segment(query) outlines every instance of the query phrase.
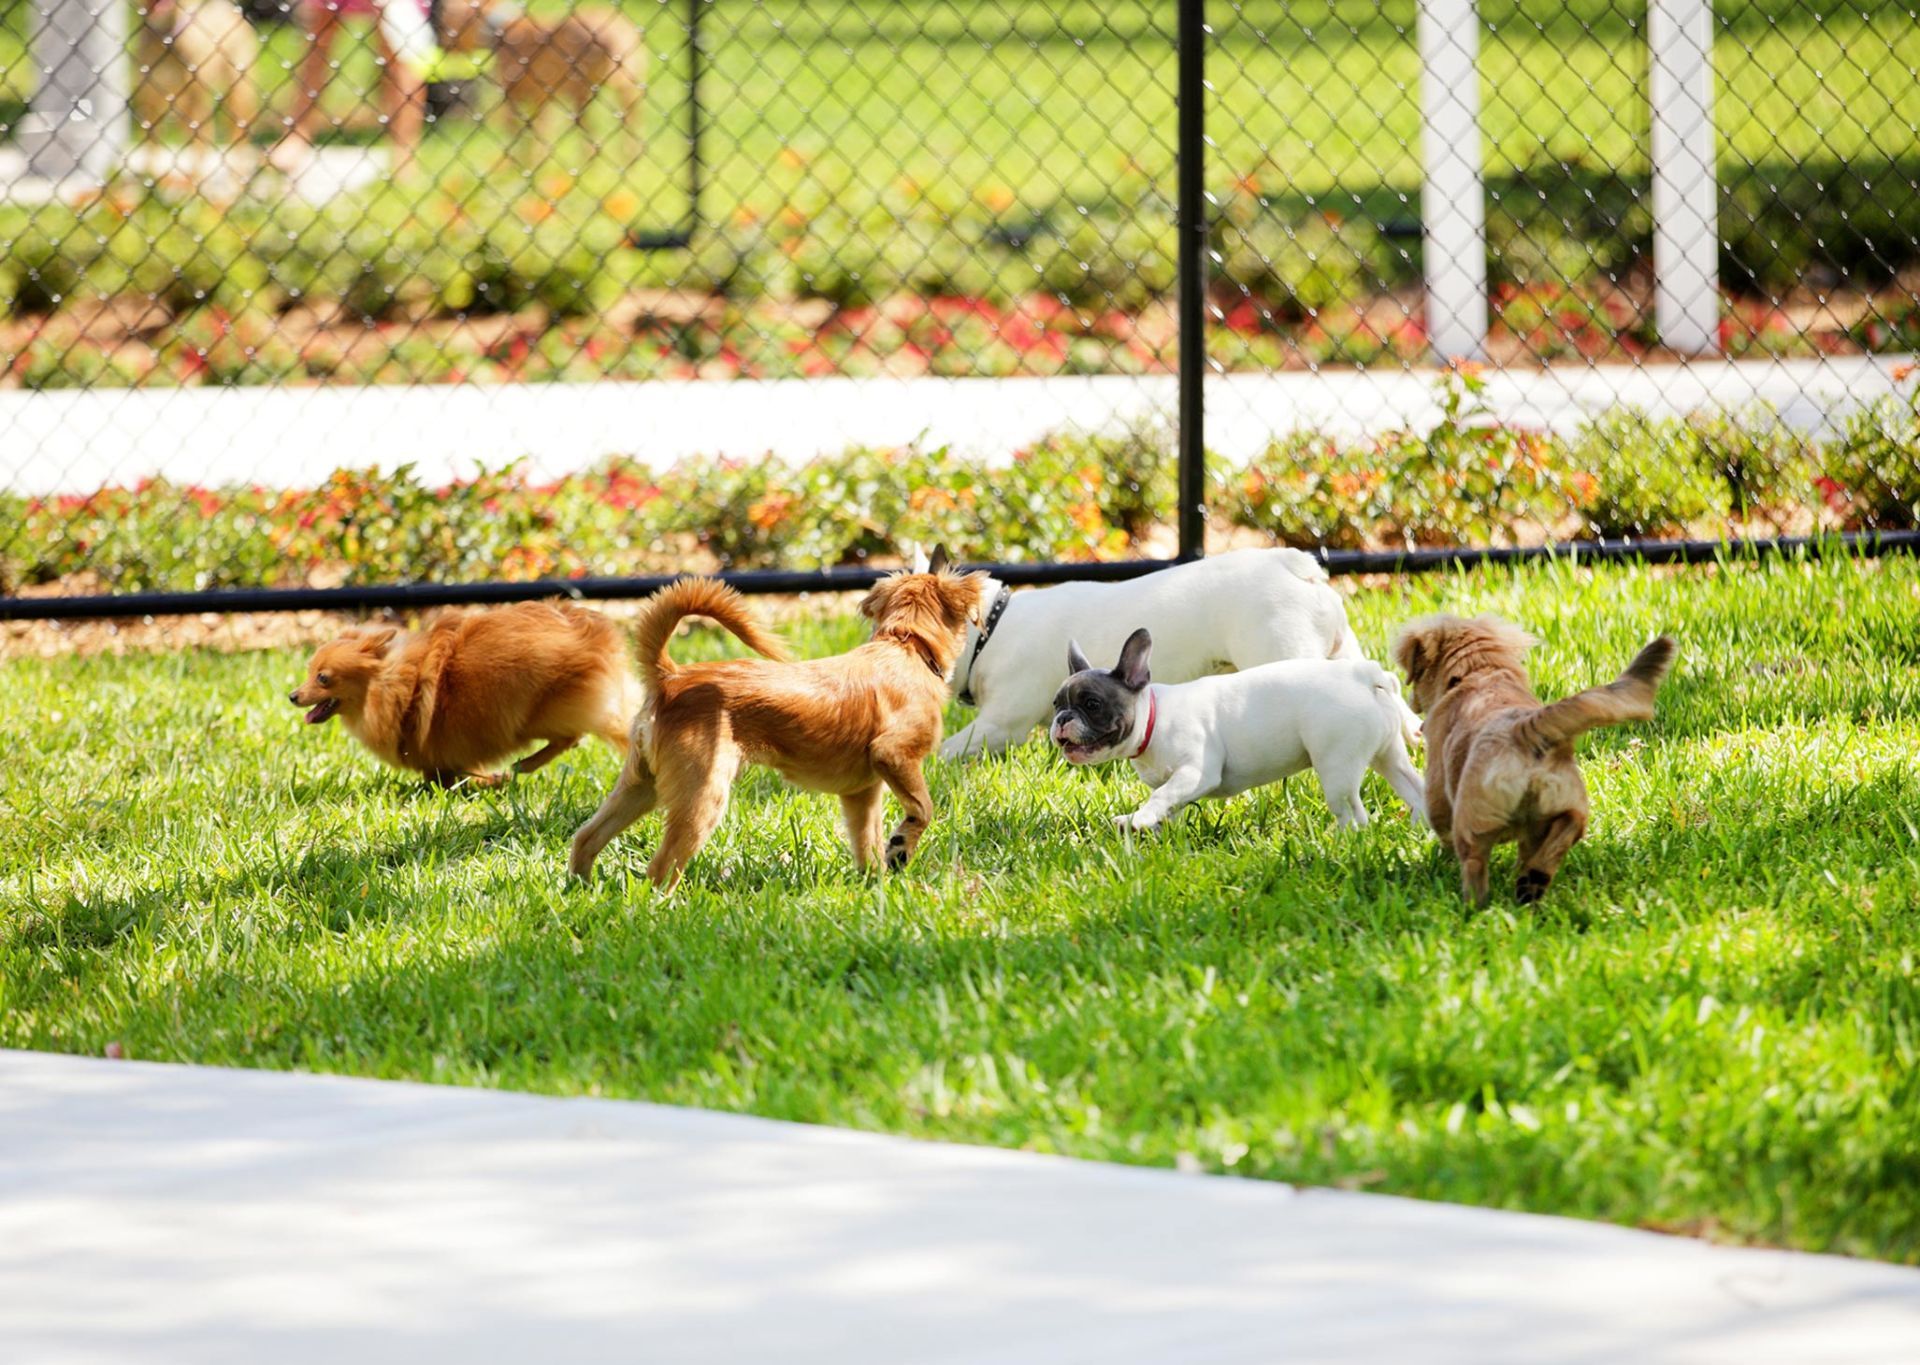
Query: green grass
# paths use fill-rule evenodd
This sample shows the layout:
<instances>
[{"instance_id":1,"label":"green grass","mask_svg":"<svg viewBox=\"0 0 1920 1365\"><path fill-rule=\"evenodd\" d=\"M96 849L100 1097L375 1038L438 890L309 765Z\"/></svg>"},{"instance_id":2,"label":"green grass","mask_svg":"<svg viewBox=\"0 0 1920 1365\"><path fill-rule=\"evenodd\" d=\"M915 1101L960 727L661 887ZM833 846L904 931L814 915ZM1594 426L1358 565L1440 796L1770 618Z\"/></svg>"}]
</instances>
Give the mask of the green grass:
<instances>
[{"instance_id":1,"label":"green grass","mask_svg":"<svg viewBox=\"0 0 1920 1365\"><path fill-rule=\"evenodd\" d=\"M1030 205L1136 198L1135 170L1171 198L1174 162L1173 7L1144 0L987 4L972 0L772 0L714 5L705 23L712 215L725 222L740 205L775 212L798 190L826 197L857 213L910 178L919 194L961 202L999 187ZM1379 211L1419 186L1415 0L1251 1L1213 7L1211 163L1218 180L1263 173L1270 189L1364 198ZM1723 172L1763 167L1776 182L1800 166L1907 156L1920 118L1920 27L1903 4L1874 0L1825 15L1795 0L1744 0L1718 5L1715 56ZM1489 174L1566 164L1639 176L1647 170L1645 3L1525 1L1482 5L1482 98ZM678 184L684 145L679 131L687 42L681 7L628 0L653 53L648 136L653 148L638 180L658 189ZM0 0L0 101L26 99L32 74L25 50L28 5ZM288 25L266 28L259 79L271 102L283 105L300 43ZM429 164L493 164L491 136L457 121L438 132ZM337 108L368 104L375 69L369 53L343 51Z\"/></svg>"},{"instance_id":2,"label":"green grass","mask_svg":"<svg viewBox=\"0 0 1920 1365\"><path fill-rule=\"evenodd\" d=\"M0 694L0 1044L96 1054L117 1039L131 1056L649 1099L931 1137L1367 1188L1920 1262L1920 837L1920 567L1906 560L1687 571L1539 569L1419 579L1354 597L1355 624L1376 650L1397 621L1433 607L1502 611L1543 636L1535 674L1549 696L1610 676L1657 629L1677 635L1683 655L1654 724L1595 735L1584 747L1596 825L1543 905L1464 909L1450 860L1371 786L1372 829L1337 836L1310 778L1195 811L1131 848L1107 824L1141 795L1129 771L1070 771L1039 744L967 770L935 765L936 824L907 875L875 883L853 873L827 799L794 793L756 770L679 893L663 902L638 878L657 829L648 821L611 849L591 889L562 885L563 845L611 780L611 756L595 750L495 794L438 794L379 768L336 728L310 734L283 698L300 661L284 653L11 662ZM806 650L839 649L860 635L847 618L799 633Z\"/></svg>"},{"instance_id":3,"label":"green grass","mask_svg":"<svg viewBox=\"0 0 1920 1365\"><path fill-rule=\"evenodd\" d=\"M1174 283L1175 96L1174 9L1162 0L1034 0L1009 6L974 0L730 0L704 7L704 190L689 249L621 246L672 238L688 219L684 93L691 52L682 6L625 0L647 37L651 76L635 157L602 107L543 158L530 138L457 115L429 129L416 177L384 178L315 212L287 199L183 207L177 179L161 186L157 216L184 219L174 233L119 218L120 198L78 223L64 206L0 213L0 312L30 313L91 294L161 294L182 312L209 298L227 312L339 300L388 318L521 306L528 291L497 276L544 280L530 295L561 312L605 309L623 291L671 286L749 300L811 296L854 308L898 291L1008 297L1052 292L1098 312L1169 297ZM1210 9L1207 182L1216 203L1217 294L1263 300L1290 318L1419 282L1419 75L1415 0L1256 0ZM1822 14L1796 0L1740 0L1718 6L1715 52L1721 276L1739 296L1892 284L1920 250L1920 201L1900 188L1920 183L1920 21L1892 0ZM1644 276L1651 249L1645 2L1498 0L1481 6L1481 97L1491 283L1599 287ZM342 42L327 106L347 126L327 140L377 142L372 49ZM0 126L17 121L29 80L24 0L0 0ZM265 27L258 80L271 111L286 112L302 37L286 24ZM70 363L124 381L140 375L83 348Z\"/></svg>"}]
</instances>

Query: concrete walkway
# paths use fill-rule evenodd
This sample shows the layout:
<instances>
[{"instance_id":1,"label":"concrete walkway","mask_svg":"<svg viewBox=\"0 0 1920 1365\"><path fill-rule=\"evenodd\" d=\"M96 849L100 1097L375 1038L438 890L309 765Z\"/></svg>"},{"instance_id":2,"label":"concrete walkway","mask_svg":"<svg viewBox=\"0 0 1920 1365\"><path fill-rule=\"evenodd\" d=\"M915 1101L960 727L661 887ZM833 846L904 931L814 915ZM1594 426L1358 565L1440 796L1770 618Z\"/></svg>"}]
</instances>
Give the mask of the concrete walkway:
<instances>
[{"instance_id":1,"label":"concrete walkway","mask_svg":"<svg viewBox=\"0 0 1920 1365\"><path fill-rule=\"evenodd\" d=\"M846 379L469 386L0 391L0 488L25 494L80 493L159 474L178 482L309 487L338 467L416 463L425 479L440 482L525 455L539 477L558 477L618 452L663 466L685 456L808 457L857 444L948 443L969 454L1000 459L1054 429L1107 427L1176 409L1175 379L1156 376L1023 379ZM1769 401L1796 425L1816 430L1839 412L1892 391L1898 356L1652 366L1579 364L1494 374L1488 391L1493 410L1508 421L1565 430L1616 404L1667 414ZM1249 458L1276 435L1307 427L1350 435L1434 423L1434 371L1393 369L1220 375L1208 383L1208 446L1234 458Z\"/></svg>"},{"instance_id":2,"label":"concrete walkway","mask_svg":"<svg viewBox=\"0 0 1920 1365\"><path fill-rule=\"evenodd\" d=\"M9 1365L384 1361L941 1362L1527 1362L1903 1362L1920 1353L1920 1272L1842 1259L1725 1248L1600 1225L934 1144L631 1103L559 1100L445 1088L0 1052L0 1355Z\"/></svg>"}]
</instances>

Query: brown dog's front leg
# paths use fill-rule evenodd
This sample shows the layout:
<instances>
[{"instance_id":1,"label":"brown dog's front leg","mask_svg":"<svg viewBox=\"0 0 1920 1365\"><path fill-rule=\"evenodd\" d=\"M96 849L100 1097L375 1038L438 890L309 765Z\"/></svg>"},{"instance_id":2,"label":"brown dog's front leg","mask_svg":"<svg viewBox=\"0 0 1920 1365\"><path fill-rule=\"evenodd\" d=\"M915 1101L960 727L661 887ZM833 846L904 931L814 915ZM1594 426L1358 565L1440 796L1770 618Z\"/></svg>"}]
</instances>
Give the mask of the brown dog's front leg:
<instances>
[{"instance_id":1,"label":"brown dog's front leg","mask_svg":"<svg viewBox=\"0 0 1920 1365\"><path fill-rule=\"evenodd\" d=\"M897 871L905 867L930 823L932 811L930 796L918 759L905 762L882 759L876 756L875 768L900 802L904 811L903 819L889 838L885 857L888 870Z\"/></svg>"},{"instance_id":2,"label":"brown dog's front leg","mask_svg":"<svg viewBox=\"0 0 1920 1365\"><path fill-rule=\"evenodd\" d=\"M1450 843L1452 838L1453 809L1449 796L1445 789L1444 778L1433 773L1430 767L1426 787L1426 803L1428 824L1436 836L1444 843Z\"/></svg>"},{"instance_id":3,"label":"brown dog's front leg","mask_svg":"<svg viewBox=\"0 0 1920 1365\"><path fill-rule=\"evenodd\" d=\"M863 872L870 869L874 860L875 845L879 840L884 789L879 783L862 791L842 796L843 813L850 845L856 865Z\"/></svg>"},{"instance_id":4,"label":"brown dog's front leg","mask_svg":"<svg viewBox=\"0 0 1920 1365\"><path fill-rule=\"evenodd\" d=\"M545 766L561 754L576 746L580 742L578 736L561 740L557 739L549 742L542 748L520 760L514 766L514 771L520 775L534 772Z\"/></svg>"},{"instance_id":5,"label":"brown dog's front leg","mask_svg":"<svg viewBox=\"0 0 1920 1365\"><path fill-rule=\"evenodd\" d=\"M1565 856L1584 834L1587 826L1587 816L1583 810L1564 811L1532 832L1521 848L1521 869L1516 888L1516 898L1520 903L1529 904L1540 900L1550 886Z\"/></svg>"},{"instance_id":6,"label":"brown dog's front leg","mask_svg":"<svg viewBox=\"0 0 1920 1365\"><path fill-rule=\"evenodd\" d=\"M1491 845L1475 840L1464 832L1456 831L1454 835L1454 847L1461 869L1463 894L1469 903L1477 907L1485 905L1489 895L1488 859Z\"/></svg>"}]
</instances>

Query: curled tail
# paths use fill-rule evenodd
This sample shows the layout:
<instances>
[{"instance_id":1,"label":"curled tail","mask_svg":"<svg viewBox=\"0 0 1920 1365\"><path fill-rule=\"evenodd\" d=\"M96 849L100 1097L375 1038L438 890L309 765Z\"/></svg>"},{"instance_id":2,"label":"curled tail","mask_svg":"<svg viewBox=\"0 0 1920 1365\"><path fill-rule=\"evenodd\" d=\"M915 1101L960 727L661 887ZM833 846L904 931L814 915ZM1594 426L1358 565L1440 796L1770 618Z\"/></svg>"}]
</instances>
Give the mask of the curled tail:
<instances>
[{"instance_id":1,"label":"curled tail","mask_svg":"<svg viewBox=\"0 0 1920 1365\"><path fill-rule=\"evenodd\" d=\"M648 689L656 695L663 679L678 669L665 648L679 622L689 616L703 616L714 620L754 651L775 661L786 661L791 657L784 643L757 620L740 594L712 578L689 578L675 582L652 597L643 607L635 632L638 668Z\"/></svg>"},{"instance_id":2,"label":"curled tail","mask_svg":"<svg viewBox=\"0 0 1920 1365\"><path fill-rule=\"evenodd\" d=\"M1517 726L1514 737L1543 750L1565 744L1594 728L1652 718L1656 690L1671 668L1677 649L1671 637L1661 636L1642 649L1619 678L1608 684L1587 690L1540 709Z\"/></svg>"}]
</instances>

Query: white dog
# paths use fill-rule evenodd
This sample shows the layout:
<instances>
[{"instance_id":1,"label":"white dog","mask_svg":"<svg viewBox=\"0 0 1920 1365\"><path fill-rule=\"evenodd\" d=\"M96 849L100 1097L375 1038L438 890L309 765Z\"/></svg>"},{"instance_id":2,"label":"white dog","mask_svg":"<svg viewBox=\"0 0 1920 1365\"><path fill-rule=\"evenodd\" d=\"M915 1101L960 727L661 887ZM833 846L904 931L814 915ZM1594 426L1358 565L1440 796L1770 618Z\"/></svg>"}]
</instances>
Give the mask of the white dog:
<instances>
[{"instance_id":1,"label":"white dog","mask_svg":"<svg viewBox=\"0 0 1920 1365\"><path fill-rule=\"evenodd\" d=\"M1119 583L1074 583L1014 594L1000 583L987 584L985 628L971 627L950 686L958 700L979 706L978 716L941 746L946 759L998 752L1024 738L1051 715L1050 701L1063 678L1061 643L1070 637L1082 641L1099 657L1113 657L1132 630L1144 626L1157 641L1156 667L1163 681L1177 682L1287 659L1364 658L1326 571L1303 551L1279 549L1242 549ZM1418 722L1408 710L1405 720L1417 730Z\"/></svg>"},{"instance_id":2,"label":"white dog","mask_svg":"<svg viewBox=\"0 0 1920 1365\"><path fill-rule=\"evenodd\" d=\"M1069 676L1056 695L1050 735L1072 764L1095 764L1126 756L1153 791L1141 808L1115 820L1123 828L1150 830L1196 799L1231 796L1314 767L1339 827L1365 826L1369 819L1359 796L1364 772L1370 766L1384 778L1424 826L1425 784L1406 753L1410 729L1397 678L1367 659L1283 661L1176 685L1153 684L1147 664L1154 641L1145 629L1130 635L1113 670L1095 669L1075 644L1068 644Z\"/></svg>"}]
</instances>

